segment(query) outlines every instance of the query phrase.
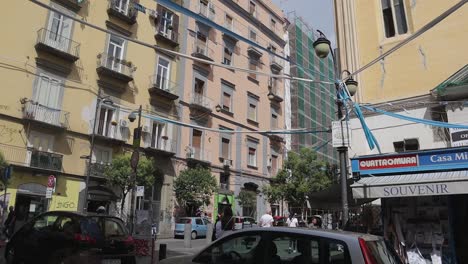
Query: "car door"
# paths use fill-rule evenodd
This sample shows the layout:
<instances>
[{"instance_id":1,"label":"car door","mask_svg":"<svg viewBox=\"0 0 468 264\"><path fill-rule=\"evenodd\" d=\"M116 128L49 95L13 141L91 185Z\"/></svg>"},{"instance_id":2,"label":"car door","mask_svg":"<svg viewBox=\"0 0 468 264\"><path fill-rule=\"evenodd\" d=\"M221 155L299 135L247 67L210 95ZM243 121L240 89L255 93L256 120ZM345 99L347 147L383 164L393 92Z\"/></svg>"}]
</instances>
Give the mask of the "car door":
<instances>
[{"instance_id":1,"label":"car door","mask_svg":"<svg viewBox=\"0 0 468 264\"><path fill-rule=\"evenodd\" d=\"M323 250L321 250L321 238L319 237L294 233L282 232L272 232L267 234L266 239L268 242L266 248L266 257L265 262L273 264L289 263L292 264L300 264L304 263L311 264L324 264L328 262L323 262Z\"/></svg>"},{"instance_id":2,"label":"car door","mask_svg":"<svg viewBox=\"0 0 468 264\"><path fill-rule=\"evenodd\" d=\"M207 228L207 226L205 222L200 218L196 218L195 221L195 230L199 236L206 236Z\"/></svg>"},{"instance_id":3,"label":"car door","mask_svg":"<svg viewBox=\"0 0 468 264\"><path fill-rule=\"evenodd\" d=\"M27 260L42 259L46 256L50 256L54 248L49 246L52 233L56 231L56 223L58 219L58 215L50 214L46 214L38 217L31 222L27 224L13 237L13 245L16 256Z\"/></svg>"},{"instance_id":4,"label":"car door","mask_svg":"<svg viewBox=\"0 0 468 264\"><path fill-rule=\"evenodd\" d=\"M212 245L197 255L192 261L193 263L212 264L264 264L269 262L265 262L265 245L266 241L262 238L262 232L254 232L256 233L250 232L234 233L223 238Z\"/></svg>"}]
</instances>

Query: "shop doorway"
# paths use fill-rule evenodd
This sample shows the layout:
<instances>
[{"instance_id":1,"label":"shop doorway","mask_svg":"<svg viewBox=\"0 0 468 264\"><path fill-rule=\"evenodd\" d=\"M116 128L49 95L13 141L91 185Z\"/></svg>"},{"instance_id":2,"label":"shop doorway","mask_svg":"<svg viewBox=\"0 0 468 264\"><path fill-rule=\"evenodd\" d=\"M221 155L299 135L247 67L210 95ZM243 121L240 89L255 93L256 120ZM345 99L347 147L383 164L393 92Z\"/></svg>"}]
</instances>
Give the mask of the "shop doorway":
<instances>
[{"instance_id":1,"label":"shop doorway","mask_svg":"<svg viewBox=\"0 0 468 264\"><path fill-rule=\"evenodd\" d=\"M24 223L47 210L47 201L45 196L34 195L24 194L18 193L16 196L16 200L15 207L17 218L15 228L17 229L21 227Z\"/></svg>"}]
</instances>

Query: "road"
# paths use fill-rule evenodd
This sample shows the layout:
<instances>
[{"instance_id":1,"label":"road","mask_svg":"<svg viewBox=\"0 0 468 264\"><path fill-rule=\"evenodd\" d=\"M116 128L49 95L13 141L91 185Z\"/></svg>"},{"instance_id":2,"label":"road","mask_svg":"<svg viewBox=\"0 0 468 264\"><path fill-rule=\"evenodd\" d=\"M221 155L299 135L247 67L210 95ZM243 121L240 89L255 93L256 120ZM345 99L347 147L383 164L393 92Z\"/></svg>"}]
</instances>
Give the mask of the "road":
<instances>
[{"instance_id":1,"label":"road","mask_svg":"<svg viewBox=\"0 0 468 264\"><path fill-rule=\"evenodd\" d=\"M161 239L156 241L155 249L156 249L155 256L157 256L160 244L167 244L167 258L175 256L186 255L194 254L198 252L206 246L206 241L203 237L199 239L193 240L192 239L191 248L184 248L184 239ZM4 253L5 247L3 241L0 241L0 264L5 264ZM138 264L145 264L150 263L148 258L139 258Z\"/></svg>"}]
</instances>

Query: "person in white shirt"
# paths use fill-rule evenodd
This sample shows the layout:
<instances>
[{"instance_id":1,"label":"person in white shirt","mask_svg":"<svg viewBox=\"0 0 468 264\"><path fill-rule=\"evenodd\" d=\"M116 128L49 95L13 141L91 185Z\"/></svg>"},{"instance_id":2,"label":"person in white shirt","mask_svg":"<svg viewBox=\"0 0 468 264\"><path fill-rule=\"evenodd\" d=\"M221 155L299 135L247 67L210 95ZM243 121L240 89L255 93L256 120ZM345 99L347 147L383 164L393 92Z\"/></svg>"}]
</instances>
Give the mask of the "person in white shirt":
<instances>
[{"instance_id":1,"label":"person in white shirt","mask_svg":"<svg viewBox=\"0 0 468 264\"><path fill-rule=\"evenodd\" d=\"M271 210L269 210L260 218L259 225L260 223L260 227L271 227L273 224L274 220L271 214L272 213Z\"/></svg>"},{"instance_id":2,"label":"person in white shirt","mask_svg":"<svg viewBox=\"0 0 468 264\"><path fill-rule=\"evenodd\" d=\"M295 213L294 215L289 215L291 216L287 219L287 223L286 221L288 227L297 227L298 225L298 221Z\"/></svg>"}]
</instances>

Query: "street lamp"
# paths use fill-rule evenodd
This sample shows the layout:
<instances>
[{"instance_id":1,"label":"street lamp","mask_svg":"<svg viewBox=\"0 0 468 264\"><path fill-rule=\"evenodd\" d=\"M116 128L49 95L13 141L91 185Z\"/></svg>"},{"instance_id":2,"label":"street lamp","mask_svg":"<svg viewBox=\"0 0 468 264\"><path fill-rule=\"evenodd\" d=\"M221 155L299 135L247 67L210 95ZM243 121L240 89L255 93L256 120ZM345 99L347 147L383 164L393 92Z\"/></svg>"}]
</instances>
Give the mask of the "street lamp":
<instances>
[{"instance_id":1,"label":"street lamp","mask_svg":"<svg viewBox=\"0 0 468 264\"><path fill-rule=\"evenodd\" d=\"M275 94L273 94L270 90L268 94L267 95L267 96L269 100L273 100L275 98Z\"/></svg>"},{"instance_id":2,"label":"street lamp","mask_svg":"<svg viewBox=\"0 0 468 264\"><path fill-rule=\"evenodd\" d=\"M91 171L91 165L95 142L96 127L99 110L101 103L112 105L114 104L112 100L109 99L109 96L103 97L101 97L101 87L99 87L98 90L97 94L97 98L95 110L95 114L93 122L93 127L91 137L90 151L88 156L80 156L81 159L87 159L88 161L88 165L86 173L85 186L84 197L83 212L87 213L88 207L88 197L89 183Z\"/></svg>"},{"instance_id":3,"label":"street lamp","mask_svg":"<svg viewBox=\"0 0 468 264\"><path fill-rule=\"evenodd\" d=\"M347 194L347 177L348 173L347 169L347 165L348 147L344 145L343 141L343 145L337 148L339 154L341 187L342 209L342 227L343 229L348 221L348 211L349 213ZM314 49L317 56L321 58L326 58L330 52L334 66L335 74L336 76L338 72L338 67L335 56L331 47L331 43L326 37L322 31L318 30L316 31L321 35L313 44ZM358 88L358 82L353 79L349 71L345 70L345 72L349 75L345 83L349 92L350 96L353 96L356 92ZM337 99L336 102L338 110L337 113L338 118L341 122L341 130L343 136L343 119L342 102ZM335 83L337 98L339 98L340 90L341 89L339 83Z\"/></svg>"},{"instance_id":4,"label":"street lamp","mask_svg":"<svg viewBox=\"0 0 468 264\"><path fill-rule=\"evenodd\" d=\"M130 222L129 220L130 227L130 231L132 235L134 234L135 218L135 210L136 190L137 168L138 163L139 159L139 151L141 136L141 123L142 107L140 104L138 111L133 111L129 114L128 118L130 122L134 122L138 116L138 125L136 129L134 129L133 143L134 151L132 155L131 162L131 166L133 170L132 187L131 203L130 214Z\"/></svg>"}]
</instances>

